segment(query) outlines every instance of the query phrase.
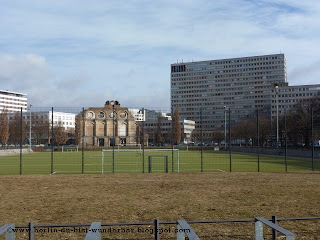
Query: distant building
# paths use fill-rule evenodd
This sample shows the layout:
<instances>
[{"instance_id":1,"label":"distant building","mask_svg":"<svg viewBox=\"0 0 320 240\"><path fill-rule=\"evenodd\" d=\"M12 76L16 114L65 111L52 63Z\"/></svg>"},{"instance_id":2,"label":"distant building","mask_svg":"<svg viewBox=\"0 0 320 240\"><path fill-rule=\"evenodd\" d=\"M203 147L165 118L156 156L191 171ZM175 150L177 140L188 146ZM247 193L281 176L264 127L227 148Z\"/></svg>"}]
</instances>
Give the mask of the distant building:
<instances>
[{"instance_id":1,"label":"distant building","mask_svg":"<svg viewBox=\"0 0 320 240\"><path fill-rule=\"evenodd\" d=\"M59 126L64 128L64 130L68 135L68 141L73 141L75 130L75 120L76 114L71 113L59 112L53 112L53 125L52 122L52 111L46 111L32 112L23 112L22 117L24 124L26 132L27 137L23 141L29 144L30 140L30 129L31 131L31 144L45 144L51 142L51 126L55 127ZM9 123L17 120L16 117L20 120L20 112L10 113L8 115ZM31 121L29 120L31 115ZM31 128L29 127L31 123Z\"/></svg>"},{"instance_id":2,"label":"distant building","mask_svg":"<svg viewBox=\"0 0 320 240\"><path fill-rule=\"evenodd\" d=\"M20 93L2 90L0 90L0 113L2 112L5 107L7 109L9 113L12 112L20 112L22 107L22 111L25 112L27 111L27 94Z\"/></svg>"},{"instance_id":3,"label":"distant building","mask_svg":"<svg viewBox=\"0 0 320 240\"><path fill-rule=\"evenodd\" d=\"M279 115L283 115L285 111L288 113L292 110L294 105L298 103L298 102L307 101L314 97L315 96L320 93L320 84L310 85L300 85L290 86L287 83L283 84L274 85L272 91L272 105L271 109L272 113L272 117L275 118L276 116L276 110L277 100L278 102L278 107ZM278 86L278 88L275 87Z\"/></svg>"},{"instance_id":4,"label":"distant building","mask_svg":"<svg viewBox=\"0 0 320 240\"><path fill-rule=\"evenodd\" d=\"M138 122L145 121L146 110L144 109L128 109L131 113L135 120L136 121L140 121Z\"/></svg>"},{"instance_id":5,"label":"distant building","mask_svg":"<svg viewBox=\"0 0 320 240\"><path fill-rule=\"evenodd\" d=\"M158 118L161 118L160 123L161 121L161 130L164 144L165 143L171 143L172 129L172 116L166 113L153 111L151 110L147 110L146 113L146 120L144 123L144 129L146 134L148 134L149 144L155 144L156 142L156 135L158 127ZM191 135L193 131L195 128L195 121L183 119L180 119L181 131L182 135L181 137L181 141L186 144L191 141Z\"/></svg>"},{"instance_id":6,"label":"distant building","mask_svg":"<svg viewBox=\"0 0 320 240\"><path fill-rule=\"evenodd\" d=\"M55 112L54 110L53 115L53 125L54 127L59 126L63 127L66 130L75 130L75 118L76 114L71 113L59 112ZM32 126L38 122L45 123L49 124L50 128L52 124L52 111L40 111L38 112L31 112L31 124ZM25 121L26 125L26 126L30 126L30 112L23 112L23 117L21 118ZM9 117L9 121L13 120L17 113L9 113L8 116Z\"/></svg>"},{"instance_id":7,"label":"distant building","mask_svg":"<svg viewBox=\"0 0 320 240\"><path fill-rule=\"evenodd\" d=\"M286 59L284 54L274 54L270 55L254 56L224 59L171 64L171 108L179 107L180 114L180 118L194 120L196 123L196 129L199 133L202 124L203 138L211 139L214 130L223 129L225 124L225 114L226 109L231 109L231 124L241 121L244 117L254 117L258 108L267 117L275 117L276 113L276 105L279 104L279 115L285 109L289 109L296 103L302 100L306 100L317 94L320 89L320 85L290 86L287 81L286 64ZM277 94L275 86L279 86Z\"/></svg>"},{"instance_id":8,"label":"distant building","mask_svg":"<svg viewBox=\"0 0 320 240\"><path fill-rule=\"evenodd\" d=\"M120 107L120 103L117 101L107 101L104 107L99 108L93 107L88 108L84 112L85 129L84 130L84 140L85 146L107 147L115 145L137 144L139 141L137 138L137 133L139 130L139 126L136 121L134 117L128 108Z\"/></svg>"}]
</instances>

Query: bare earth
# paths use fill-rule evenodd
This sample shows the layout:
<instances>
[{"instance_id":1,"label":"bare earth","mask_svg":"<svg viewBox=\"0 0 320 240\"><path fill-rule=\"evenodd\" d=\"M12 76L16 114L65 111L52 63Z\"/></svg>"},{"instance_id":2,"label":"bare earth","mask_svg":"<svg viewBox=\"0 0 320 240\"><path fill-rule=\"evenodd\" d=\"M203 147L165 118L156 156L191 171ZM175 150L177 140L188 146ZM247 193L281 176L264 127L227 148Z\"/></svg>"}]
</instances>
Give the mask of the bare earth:
<instances>
[{"instance_id":1,"label":"bare earth","mask_svg":"<svg viewBox=\"0 0 320 240\"><path fill-rule=\"evenodd\" d=\"M42 175L0 176L0 225L11 223L18 225L26 225L29 221L33 221L37 224L71 224L90 223L96 221L105 223L116 222L152 222L154 218L164 221L173 221L179 219L194 220L217 219L240 219L251 218L259 216L269 218L273 215L280 217L303 217L320 216L320 173L208 173L172 174L118 174L96 175ZM240 223L238 224L197 224L191 225L203 239L253 239L254 233L254 223ZM320 220L309 221L281 222L280 225L285 227L297 234L298 239L320 239ZM136 226L132 234L103 234L104 239L152 239L152 235L148 233L139 233ZM80 239L86 234L72 233L36 233L37 239ZM173 233L161 234L162 239L174 238ZM16 233L18 239L26 239L27 233ZM174 226L161 226L174 231ZM144 228L151 230L152 226Z\"/></svg>"}]
</instances>

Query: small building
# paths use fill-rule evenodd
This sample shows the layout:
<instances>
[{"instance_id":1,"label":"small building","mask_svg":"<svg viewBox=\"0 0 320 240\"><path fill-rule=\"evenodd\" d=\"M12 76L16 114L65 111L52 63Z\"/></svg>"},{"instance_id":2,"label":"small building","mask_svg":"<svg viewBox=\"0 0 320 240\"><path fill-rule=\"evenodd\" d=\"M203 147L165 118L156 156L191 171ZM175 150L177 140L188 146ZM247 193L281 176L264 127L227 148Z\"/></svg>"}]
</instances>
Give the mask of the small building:
<instances>
[{"instance_id":1,"label":"small building","mask_svg":"<svg viewBox=\"0 0 320 240\"><path fill-rule=\"evenodd\" d=\"M134 117L131 113L127 108L120 107L120 103L117 101L107 101L104 107L90 107L84 111L84 119L85 123L84 132L84 142L85 146L107 147L112 146L133 144L137 144L139 141L138 137L139 126L136 122Z\"/></svg>"}]
</instances>

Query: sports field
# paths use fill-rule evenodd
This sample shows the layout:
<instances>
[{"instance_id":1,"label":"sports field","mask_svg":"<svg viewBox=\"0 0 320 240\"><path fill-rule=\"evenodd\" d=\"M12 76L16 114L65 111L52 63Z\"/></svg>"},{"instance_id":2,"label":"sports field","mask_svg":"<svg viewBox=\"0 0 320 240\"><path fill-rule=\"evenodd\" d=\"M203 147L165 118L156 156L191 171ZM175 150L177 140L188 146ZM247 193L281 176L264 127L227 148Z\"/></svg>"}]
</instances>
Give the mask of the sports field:
<instances>
[{"instance_id":1,"label":"sports field","mask_svg":"<svg viewBox=\"0 0 320 240\"><path fill-rule=\"evenodd\" d=\"M114 151L114 162L112 151L102 153L102 151L85 151L83 157L81 152L53 152L53 159L50 152L38 152L23 154L21 161L22 163L22 174L51 174L51 165L54 174L60 174L81 173L83 168L83 173L139 173L146 172L161 173L166 172L166 168L169 172L201 172L201 161L203 172L230 172L230 156L228 152L203 151L201 160L201 151L174 151L173 156L171 150L165 151L145 151L143 159L142 151ZM258 172L258 157L254 154L232 153L231 162L231 171L236 172ZM260 172L286 172L285 158L282 156L260 155ZM0 157L0 175L5 175L20 174L20 155ZM294 172L312 171L312 162L310 158L298 158L288 157L287 162L287 172ZM316 170L320 171L320 159L315 159L314 165ZM151 155L151 167L149 167L149 158ZM168 166L166 167L166 159L168 159Z\"/></svg>"}]
</instances>

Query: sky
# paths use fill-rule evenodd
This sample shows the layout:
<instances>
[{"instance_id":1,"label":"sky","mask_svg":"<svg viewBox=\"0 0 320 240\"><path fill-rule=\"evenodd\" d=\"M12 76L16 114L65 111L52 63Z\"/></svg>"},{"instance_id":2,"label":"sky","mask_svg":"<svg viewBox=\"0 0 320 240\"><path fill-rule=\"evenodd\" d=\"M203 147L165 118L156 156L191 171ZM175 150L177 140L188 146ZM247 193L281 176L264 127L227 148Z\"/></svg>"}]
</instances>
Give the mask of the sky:
<instances>
[{"instance_id":1,"label":"sky","mask_svg":"<svg viewBox=\"0 0 320 240\"><path fill-rule=\"evenodd\" d=\"M40 107L74 107L103 106L107 100L118 100L123 107L141 107L158 109L170 107L170 64L174 63L281 53L286 54L288 79L289 85L320 84L320 0L175 0L125 0L60 0L0 0L0 89L24 93L28 93L28 103Z\"/></svg>"}]
</instances>

